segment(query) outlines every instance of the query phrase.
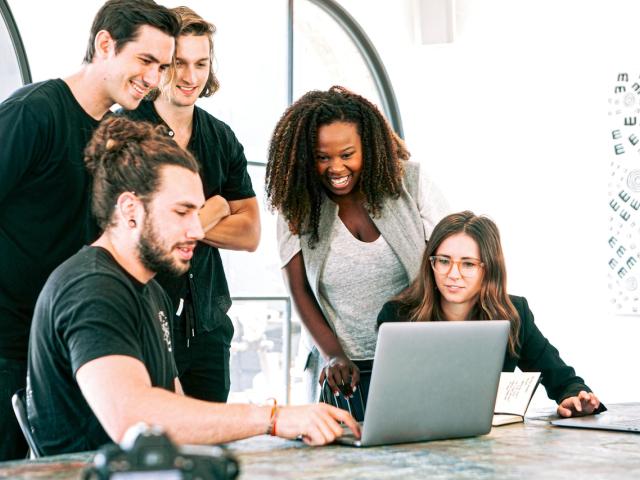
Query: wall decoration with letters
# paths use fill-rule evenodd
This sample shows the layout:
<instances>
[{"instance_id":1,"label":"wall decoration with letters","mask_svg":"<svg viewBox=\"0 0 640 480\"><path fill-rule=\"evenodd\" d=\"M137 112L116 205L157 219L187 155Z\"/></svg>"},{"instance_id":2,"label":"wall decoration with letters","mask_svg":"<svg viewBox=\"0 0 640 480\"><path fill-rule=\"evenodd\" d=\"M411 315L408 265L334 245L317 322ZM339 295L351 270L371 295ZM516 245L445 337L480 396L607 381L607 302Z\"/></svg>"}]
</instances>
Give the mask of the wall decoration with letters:
<instances>
[{"instance_id":1,"label":"wall decoration with letters","mask_svg":"<svg viewBox=\"0 0 640 480\"><path fill-rule=\"evenodd\" d=\"M624 72L617 74L609 100L609 137L611 142L610 157L610 173L608 181L609 223L607 238L609 248L608 263L608 286L614 313L624 315L640 315L640 124L640 76Z\"/></svg>"}]
</instances>

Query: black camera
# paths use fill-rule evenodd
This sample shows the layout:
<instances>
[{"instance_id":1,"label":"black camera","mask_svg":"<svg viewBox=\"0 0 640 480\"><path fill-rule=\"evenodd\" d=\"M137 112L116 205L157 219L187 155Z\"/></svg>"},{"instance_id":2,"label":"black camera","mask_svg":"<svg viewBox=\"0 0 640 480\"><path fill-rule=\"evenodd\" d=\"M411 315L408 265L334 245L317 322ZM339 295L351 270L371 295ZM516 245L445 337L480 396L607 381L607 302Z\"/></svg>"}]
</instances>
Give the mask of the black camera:
<instances>
[{"instance_id":1,"label":"black camera","mask_svg":"<svg viewBox=\"0 0 640 480\"><path fill-rule=\"evenodd\" d=\"M235 479L239 473L238 461L223 447L194 445L176 446L160 429L140 424L128 430L121 445L109 444L98 450L91 465L84 470L82 478L86 480L123 480L130 479L179 480L220 480Z\"/></svg>"}]
</instances>

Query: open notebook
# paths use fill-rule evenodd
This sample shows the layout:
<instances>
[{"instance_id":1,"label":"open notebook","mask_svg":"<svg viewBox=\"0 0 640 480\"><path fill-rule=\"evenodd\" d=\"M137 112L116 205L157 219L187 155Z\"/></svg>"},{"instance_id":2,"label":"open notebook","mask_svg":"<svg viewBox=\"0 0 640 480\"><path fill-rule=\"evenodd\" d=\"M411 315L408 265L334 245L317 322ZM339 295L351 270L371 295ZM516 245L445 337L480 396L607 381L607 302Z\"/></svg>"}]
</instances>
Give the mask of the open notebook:
<instances>
[{"instance_id":1,"label":"open notebook","mask_svg":"<svg viewBox=\"0 0 640 480\"><path fill-rule=\"evenodd\" d=\"M540 372L501 372L500 379L492 423L493 426L497 426L520 422L524 421L524 416L540 380Z\"/></svg>"}]
</instances>

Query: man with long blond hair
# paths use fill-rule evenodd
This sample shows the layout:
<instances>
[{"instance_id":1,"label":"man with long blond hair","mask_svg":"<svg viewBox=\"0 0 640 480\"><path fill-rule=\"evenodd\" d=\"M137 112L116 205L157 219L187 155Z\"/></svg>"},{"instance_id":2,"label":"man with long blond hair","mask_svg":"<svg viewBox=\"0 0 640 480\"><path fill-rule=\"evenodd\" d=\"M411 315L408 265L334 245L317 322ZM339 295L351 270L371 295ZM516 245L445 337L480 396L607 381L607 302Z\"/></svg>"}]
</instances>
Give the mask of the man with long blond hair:
<instances>
[{"instance_id":1,"label":"man with long blond hair","mask_svg":"<svg viewBox=\"0 0 640 480\"><path fill-rule=\"evenodd\" d=\"M188 273L177 279L162 275L158 279L174 303L175 319L174 323L175 355L179 376L186 394L203 400L226 401L230 387L229 356L233 327L226 313L232 303L218 248L253 251L257 248L260 236L259 209L247 170L247 163L242 147L230 127L195 105L198 98L210 96L218 90L219 84L213 70L213 36L216 28L188 7L177 7L172 10L180 17L182 25L177 41L174 63L165 76L159 90L152 95L153 101L144 101L135 111L123 112L131 118L166 125L169 134L180 146L193 154L200 165L200 173L205 189L206 203L200 214L205 236L196 248L191 268Z\"/></svg>"}]
</instances>

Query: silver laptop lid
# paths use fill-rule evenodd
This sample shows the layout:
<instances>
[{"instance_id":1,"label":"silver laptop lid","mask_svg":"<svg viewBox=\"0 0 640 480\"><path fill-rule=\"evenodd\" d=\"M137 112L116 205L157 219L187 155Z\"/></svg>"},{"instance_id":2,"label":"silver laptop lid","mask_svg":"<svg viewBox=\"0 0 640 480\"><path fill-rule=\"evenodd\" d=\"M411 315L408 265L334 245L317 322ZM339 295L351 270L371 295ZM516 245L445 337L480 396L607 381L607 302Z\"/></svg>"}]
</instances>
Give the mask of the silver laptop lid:
<instances>
[{"instance_id":1,"label":"silver laptop lid","mask_svg":"<svg viewBox=\"0 0 640 480\"><path fill-rule=\"evenodd\" d=\"M367 403L361 445L374 445L480 435L490 431L500 373L503 364L509 330L509 321L488 321L385 323L380 327Z\"/></svg>"},{"instance_id":2,"label":"silver laptop lid","mask_svg":"<svg viewBox=\"0 0 640 480\"><path fill-rule=\"evenodd\" d=\"M620 431L636 433L640 433L640 404L636 403L620 404L607 405L608 410L599 414L580 417L561 418L550 422L552 425L564 427L583 428Z\"/></svg>"}]
</instances>

